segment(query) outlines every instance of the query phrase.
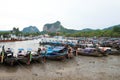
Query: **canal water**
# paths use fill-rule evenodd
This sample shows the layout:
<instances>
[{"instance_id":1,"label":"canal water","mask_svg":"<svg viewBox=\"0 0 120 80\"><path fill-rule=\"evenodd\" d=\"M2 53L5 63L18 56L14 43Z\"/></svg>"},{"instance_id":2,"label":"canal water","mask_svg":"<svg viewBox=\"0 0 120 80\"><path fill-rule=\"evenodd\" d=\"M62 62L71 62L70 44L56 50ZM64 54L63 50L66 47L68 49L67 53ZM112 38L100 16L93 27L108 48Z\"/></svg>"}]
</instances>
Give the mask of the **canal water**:
<instances>
[{"instance_id":1,"label":"canal water","mask_svg":"<svg viewBox=\"0 0 120 80\"><path fill-rule=\"evenodd\" d=\"M10 42L1 42L0 45L1 48L4 44L5 48L6 51L7 49L10 48L13 50L15 56L17 53L19 48L24 48L25 52L28 48L30 48L35 51L37 51L38 47L40 47L39 44L40 39L35 39L37 40L30 40L24 41Z\"/></svg>"}]
</instances>

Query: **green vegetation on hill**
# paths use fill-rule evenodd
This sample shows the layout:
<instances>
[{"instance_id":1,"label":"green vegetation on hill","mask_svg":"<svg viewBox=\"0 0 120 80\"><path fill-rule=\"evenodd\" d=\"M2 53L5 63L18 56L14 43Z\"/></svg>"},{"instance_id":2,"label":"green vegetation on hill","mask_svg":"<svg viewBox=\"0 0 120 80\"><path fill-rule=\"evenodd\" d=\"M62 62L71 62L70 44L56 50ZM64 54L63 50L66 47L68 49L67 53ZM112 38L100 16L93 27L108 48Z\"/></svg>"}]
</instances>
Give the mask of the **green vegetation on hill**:
<instances>
[{"instance_id":1,"label":"green vegetation on hill","mask_svg":"<svg viewBox=\"0 0 120 80\"><path fill-rule=\"evenodd\" d=\"M82 30L78 30L68 29L64 28L58 20L57 22L50 24L48 24L44 25L44 30L40 32L39 31L35 26L30 26L25 28L21 31L19 31L19 28L15 28L14 26L13 30L5 31L0 31L0 36L2 35L4 37L9 38L11 33L12 34L13 34L17 36L37 36L41 34L49 34L50 36L54 36L58 35L70 37L95 37L93 36L100 37L120 37L120 25L117 25L110 27L100 30L100 29L95 30L87 28ZM54 32L51 32L52 31Z\"/></svg>"},{"instance_id":2,"label":"green vegetation on hill","mask_svg":"<svg viewBox=\"0 0 120 80\"><path fill-rule=\"evenodd\" d=\"M97 29L97 30L88 29L84 29L79 31L77 31L71 34L72 33L66 31L70 31L68 30L65 31L67 32L63 31L64 32L60 31L59 34L59 35L63 35L69 37L95 37L93 36L100 37L120 37L120 25L117 25L115 26L101 30ZM53 36L57 34L55 33L50 33L49 31L49 35Z\"/></svg>"},{"instance_id":3,"label":"green vegetation on hill","mask_svg":"<svg viewBox=\"0 0 120 80\"><path fill-rule=\"evenodd\" d=\"M62 35L66 36L77 37L91 37L95 36L100 37L120 37L120 25L116 25L111 27L105 28L101 30L99 29L95 30L88 28L86 28L82 30L76 30L64 28L61 24L61 22L57 21L57 22L49 24L45 24L43 28L43 31L47 33L52 36L55 36L58 31L60 36L61 35L64 36Z\"/></svg>"}]
</instances>

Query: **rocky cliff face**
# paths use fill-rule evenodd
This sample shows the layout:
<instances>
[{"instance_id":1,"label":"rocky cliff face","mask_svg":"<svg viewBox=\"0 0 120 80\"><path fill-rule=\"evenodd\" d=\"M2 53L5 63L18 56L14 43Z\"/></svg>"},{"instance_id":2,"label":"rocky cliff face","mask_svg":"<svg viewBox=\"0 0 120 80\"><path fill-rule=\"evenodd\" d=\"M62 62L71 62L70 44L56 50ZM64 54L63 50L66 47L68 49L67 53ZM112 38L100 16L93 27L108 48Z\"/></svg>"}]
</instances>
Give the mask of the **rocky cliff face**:
<instances>
[{"instance_id":1,"label":"rocky cliff face","mask_svg":"<svg viewBox=\"0 0 120 80\"><path fill-rule=\"evenodd\" d=\"M45 24L43 28L43 31L52 32L56 32L61 30L61 28L63 28L60 22L58 20L57 22L49 24Z\"/></svg>"},{"instance_id":2,"label":"rocky cliff face","mask_svg":"<svg viewBox=\"0 0 120 80\"><path fill-rule=\"evenodd\" d=\"M78 31L79 30L69 29L65 28L62 26L60 21L56 21L55 23L47 24L44 25L43 30L43 31L52 32L61 32L74 33Z\"/></svg>"},{"instance_id":3,"label":"rocky cliff face","mask_svg":"<svg viewBox=\"0 0 120 80\"><path fill-rule=\"evenodd\" d=\"M27 33L33 33L40 32L38 28L35 26L28 26L30 27L25 27L22 31L22 32Z\"/></svg>"}]
</instances>

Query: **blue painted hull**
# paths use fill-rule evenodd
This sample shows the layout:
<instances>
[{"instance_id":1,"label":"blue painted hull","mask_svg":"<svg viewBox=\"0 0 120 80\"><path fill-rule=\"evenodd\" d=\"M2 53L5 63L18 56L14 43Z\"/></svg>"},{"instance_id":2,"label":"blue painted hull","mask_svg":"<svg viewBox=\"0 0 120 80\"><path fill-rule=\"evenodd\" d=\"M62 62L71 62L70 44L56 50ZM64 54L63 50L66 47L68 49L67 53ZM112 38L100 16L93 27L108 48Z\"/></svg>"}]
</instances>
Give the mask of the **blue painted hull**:
<instances>
[{"instance_id":1,"label":"blue painted hull","mask_svg":"<svg viewBox=\"0 0 120 80\"><path fill-rule=\"evenodd\" d=\"M47 54L44 56L48 59L52 59L57 60L66 58L67 54L66 50L64 53L55 53Z\"/></svg>"}]
</instances>

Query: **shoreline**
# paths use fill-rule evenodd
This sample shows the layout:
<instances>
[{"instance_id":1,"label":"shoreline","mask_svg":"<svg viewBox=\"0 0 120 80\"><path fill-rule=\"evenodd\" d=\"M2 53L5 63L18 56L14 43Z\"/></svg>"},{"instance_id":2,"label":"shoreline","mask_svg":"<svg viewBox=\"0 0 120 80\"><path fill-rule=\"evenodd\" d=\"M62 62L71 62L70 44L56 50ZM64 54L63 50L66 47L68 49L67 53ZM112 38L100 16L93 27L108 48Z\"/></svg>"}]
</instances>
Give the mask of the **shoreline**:
<instances>
[{"instance_id":1,"label":"shoreline","mask_svg":"<svg viewBox=\"0 0 120 80\"><path fill-rule=\"evenodd\" d=\"M11 42L22 41L26 41L24 40L18 40L14 39L16 40L0 40L0 42Z\"/></svg>"}]
</instances>

